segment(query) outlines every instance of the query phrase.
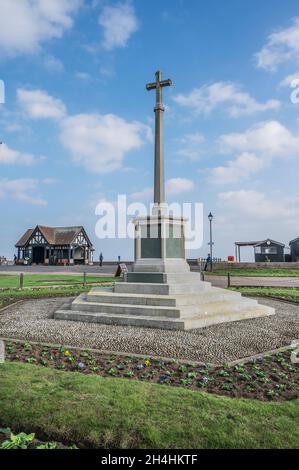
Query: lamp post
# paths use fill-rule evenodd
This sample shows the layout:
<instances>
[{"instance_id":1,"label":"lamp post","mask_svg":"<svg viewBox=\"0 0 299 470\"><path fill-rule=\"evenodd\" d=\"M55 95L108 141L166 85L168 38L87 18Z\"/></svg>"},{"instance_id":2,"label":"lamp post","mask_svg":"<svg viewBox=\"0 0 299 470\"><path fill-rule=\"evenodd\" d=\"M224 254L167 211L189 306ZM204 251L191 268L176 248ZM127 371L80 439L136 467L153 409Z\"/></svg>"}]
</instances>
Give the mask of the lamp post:
<instances>
[{"instance_id":1,"label":"lamp post","mask_svg":"<svg viewBox=\"0 0 299 470\"><path fill-rule=\"evenodd\" d=\"M210 244L209 242L210 247L211 265L211 273L213 270L213 248L212 231L212 226L213 216L211 212L210 212L208 216L208 217L210 224Z\"/></svg>"}]
</instances>

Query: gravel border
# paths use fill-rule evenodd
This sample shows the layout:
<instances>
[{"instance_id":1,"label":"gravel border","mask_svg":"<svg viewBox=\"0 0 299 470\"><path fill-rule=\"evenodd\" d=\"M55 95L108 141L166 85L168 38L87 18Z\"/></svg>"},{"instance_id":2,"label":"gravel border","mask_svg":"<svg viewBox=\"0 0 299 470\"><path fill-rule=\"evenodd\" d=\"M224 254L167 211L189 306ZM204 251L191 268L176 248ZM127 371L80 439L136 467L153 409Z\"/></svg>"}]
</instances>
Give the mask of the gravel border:
<instances>
[{"instance_id":1,"label":"gravel border","mask_svg":"<svg viewBox=\"0 0 299 470\"><path fill-rule=\"evenodd\" d=\"M229 362L286 346L290 345L292 341L299 338L299 305L266 299L258 299L261 304L272 306L276 309L276 315L267 317L215 325L200 329L188 331L175 331L122 326L102 325L88 323L54 320L53 314L65 301L70 302L69 298L53 298L49 299L29 300L11 306L0 314L0 336L17 339L47 343L66 344L70 346L139 354L151 356L162 356L186 360L219 364L225 361Z\"/></svg>"}]
</instances>

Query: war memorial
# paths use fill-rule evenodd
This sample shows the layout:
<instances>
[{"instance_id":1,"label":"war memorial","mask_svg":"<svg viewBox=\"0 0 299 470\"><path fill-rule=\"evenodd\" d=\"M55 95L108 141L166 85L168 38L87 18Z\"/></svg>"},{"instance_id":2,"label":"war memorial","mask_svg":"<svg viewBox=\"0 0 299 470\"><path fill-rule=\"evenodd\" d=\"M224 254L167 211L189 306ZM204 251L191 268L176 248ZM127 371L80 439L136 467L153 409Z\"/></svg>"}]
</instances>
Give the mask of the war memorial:
<instances>
[{"instance_id":1,"label":"war memorial","mask_svg":"<svg viewBox=\"0 0 299 470\"><path fill-rule=\"evenodd\" d=\"M146 90L156 90L155 117L154 201L152 212L148 217L139 217L134 220L135 230L135 261L132 272L125 273L124 282L116 282L112 288L94 288L89 293L80 295L69 305L65 305L55 313L55 319L97 323L178 330L191 330L216 324L272 315L275 314L274 308L259 304L256 300L242 297L240 293L214 287L209 283L201 280L200 273L192 272L186 260L184 232L185 234L185 219L168 215L165 194L163 116L165 111L162 96L163 88L173 85L171 80L163 80L161 71L156 71L156 82L146 84Z\"/></svg>"}]
</instances>

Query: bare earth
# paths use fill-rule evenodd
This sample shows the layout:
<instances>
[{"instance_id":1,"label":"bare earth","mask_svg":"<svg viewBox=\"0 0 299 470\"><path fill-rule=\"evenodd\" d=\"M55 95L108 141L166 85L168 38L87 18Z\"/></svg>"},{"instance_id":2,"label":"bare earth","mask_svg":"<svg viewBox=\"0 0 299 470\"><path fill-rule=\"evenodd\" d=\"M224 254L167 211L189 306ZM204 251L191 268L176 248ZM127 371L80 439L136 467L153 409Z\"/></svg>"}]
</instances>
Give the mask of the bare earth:
<instances>
[{"instance_id":1,"label":"bare earth","mask_svg":"<svg viewBox=\"0 0 299 470\"><path fill-rule=\"evenodd\" d=\"M299 339L299 305L266 299L259 302L274 307L277 312L274 316L217 325L187 332L116 326L54 320L53 312L70 299L59 299L46 299L26 301L10 307L0 313L0 337L21 339L49 343L62 344L70 346L87 347L103 350L117 351L198 361L217 364L242 358L288 345L294 340Z\"/></svg>"}]
</instances>

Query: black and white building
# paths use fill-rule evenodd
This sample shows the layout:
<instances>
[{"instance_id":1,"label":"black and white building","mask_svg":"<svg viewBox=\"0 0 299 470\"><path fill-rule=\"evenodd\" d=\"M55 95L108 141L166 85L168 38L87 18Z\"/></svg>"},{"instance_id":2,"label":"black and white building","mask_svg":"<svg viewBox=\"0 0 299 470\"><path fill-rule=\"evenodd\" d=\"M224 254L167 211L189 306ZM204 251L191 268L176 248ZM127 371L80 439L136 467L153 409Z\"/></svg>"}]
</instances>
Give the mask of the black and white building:
<instances>
[{"instance_id":1,"label":"black and white building","mask_svg":"<svg viewBox=\"0 0 299 470\"><path fill-rule=\"evenodd\" d=\"M18 263L35 264L61 265L70 264L88 264L92 263L93 253L93 246L83 226L69 227L47 227L38 225L33 229L28 229L15 245L18 251Z\"/></svg>"}]
</instances>

